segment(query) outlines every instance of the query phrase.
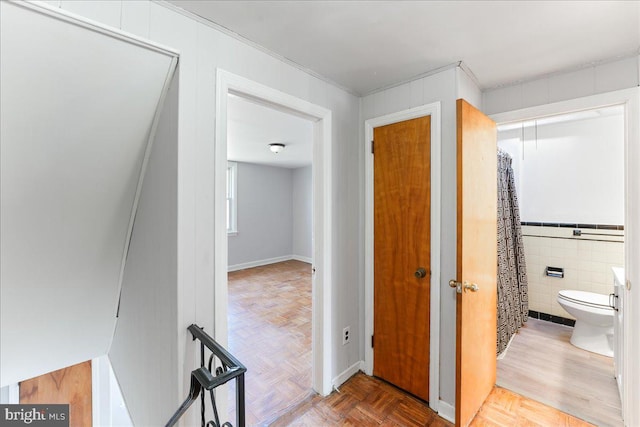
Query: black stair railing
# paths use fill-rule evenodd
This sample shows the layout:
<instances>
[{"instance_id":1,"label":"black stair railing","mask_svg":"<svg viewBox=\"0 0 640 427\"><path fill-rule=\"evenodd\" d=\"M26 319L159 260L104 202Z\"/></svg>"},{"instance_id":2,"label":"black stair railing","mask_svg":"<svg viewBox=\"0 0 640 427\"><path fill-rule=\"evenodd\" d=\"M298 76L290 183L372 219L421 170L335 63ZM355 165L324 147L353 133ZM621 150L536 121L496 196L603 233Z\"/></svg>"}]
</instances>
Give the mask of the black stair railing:
<instances>
[{"instance_id":1,"label":"black stair railing","mask_svg":"<svg viewBox=\"0 0 640 427\"><path fill-rule=\"evenodd\" d=\"M198 339L200 343L201 367L191 372L190 387L189 395L174 414L166 425L166 427L174 426L182 416L196 400L200 395L201 401L201 427L234 427L230 422L220 423L214 392L215 388L233 379L236 381L236 427L245 427L245 408L244 375L246 368L238 360L199 327L193 324L187 327L194 340ZM205 395L209 391L214 418L206 423L205 410ZM205 347L212 351L205 368ZM215 368L215 376L212 371L216 357L222 366Z\"/></svg>"}]
</instances>

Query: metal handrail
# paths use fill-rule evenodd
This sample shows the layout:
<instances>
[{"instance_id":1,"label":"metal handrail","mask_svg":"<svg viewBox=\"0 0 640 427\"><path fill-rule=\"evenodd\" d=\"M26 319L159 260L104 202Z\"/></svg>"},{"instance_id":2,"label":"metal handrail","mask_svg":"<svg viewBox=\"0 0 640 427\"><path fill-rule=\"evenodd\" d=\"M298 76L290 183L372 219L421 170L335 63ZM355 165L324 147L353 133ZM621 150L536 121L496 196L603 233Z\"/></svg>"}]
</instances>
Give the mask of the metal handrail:
<instances>
[{"instance_id":1,"label":"metal handrail","mask_svg":"<svg viewBox=\"0 0 640 427\"><path fill-rule=\"evenodd\" d=\"M231 427L230 422L220 423L214 393L215 388L226 383L232 379L236 379L236 427L245 427L245 411L244 378L246 367L211 337L199 326L193 324L188 327L188 331L192 334L193 340L200 339L201 347L201 367L191 372L191 381L189 394L185 400L167 423L166 427L173 427L200 395L201 398L201 426ZM210 391L211 402L215 420L205 422L205 392ZM216 376L211 371L214 357L220 360L222 366L216 369ZM212 353L209 358L208 367L205 367L205 347L209 349Z\"/></svg>"}]
</instances>

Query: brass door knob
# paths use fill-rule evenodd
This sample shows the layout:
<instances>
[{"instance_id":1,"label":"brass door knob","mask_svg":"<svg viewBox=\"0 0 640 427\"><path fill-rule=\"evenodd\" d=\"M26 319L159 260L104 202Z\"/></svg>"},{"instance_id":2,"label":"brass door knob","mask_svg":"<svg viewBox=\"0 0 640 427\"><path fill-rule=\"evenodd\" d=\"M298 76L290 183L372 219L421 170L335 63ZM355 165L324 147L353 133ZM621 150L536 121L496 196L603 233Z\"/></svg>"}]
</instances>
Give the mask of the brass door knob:
<instances>
[{"instance_id":1,"label":"brass door knob","mask_svg":"<svg viewBox=\"0 0 640 427\"><path fill-rule=\"evenodd\" d=\"M479 289L478 285L474 283L469 284L468 282L465 282L463 287L465 292L468 290L472 292L477 292Z\"/></svg>"}]
</instances>

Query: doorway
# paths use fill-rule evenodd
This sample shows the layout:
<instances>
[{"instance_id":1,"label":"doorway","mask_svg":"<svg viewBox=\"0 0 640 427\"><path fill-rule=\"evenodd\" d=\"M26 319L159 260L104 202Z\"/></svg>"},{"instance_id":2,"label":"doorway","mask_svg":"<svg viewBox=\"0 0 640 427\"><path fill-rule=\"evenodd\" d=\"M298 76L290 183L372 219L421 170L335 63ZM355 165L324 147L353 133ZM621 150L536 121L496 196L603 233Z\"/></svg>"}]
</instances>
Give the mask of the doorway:
<instances>
[{"instance_id":1,"label":"doorway","mask_svg":"<svg viewBox=\"0 0 640 427\"><path fill-rule=\"evenodd\" d=\"M305 118L313 122L313 206L312 287L312 388L323 396L331 392L332 321L331 317L332 237L332 155L332 130L331 111L327 109L231 73L218 69L216 85L215 204L215 282L214 297L215 315L214 319L215 339L224 346L228 346L228 300L227 277L228 260L226 211L227 207L226 193L227 171L227 100L229 94L234 94L264 105ZM221 388L221 413L227 413L227 389Z\"/></svg>"},{"instance_id":2,"label":"doorway","mask_svg":"<svg viewBox=\"0 0 640 427\"><path fill-rule=\"evenodd\" d=\"M246 366L246 419L248 425L265 425L311 394L312 362L312 230L312 160L313 122L254 102L230 93L227 100L228 166L227 213L229 273L228 278L228 313L229 337L228 350ZM231 384L229 400L231 420L235 418L235 385Z\"/></svg>"},{"instance_id":3,"label":"doorway","mask_svg":"<svg viewBox=\"0 0 640 427\"><path fill-rule=\"evenodd\" d=\"M528 283L529 319L512 339L510 347L499 356L497 372L498 385L599 425L622 425L620 394L615 380L614 345L620 334L614 334L614 309L608 307L614 290L613 269L624 267L625 218L624 147L624 106L618 105L570 112L504 124L498 127L498 147L505 151L511 160L516 182L515 187L520 206L524 254ZM577 343L576 311L564 306L559 299L564 294L583 297L595 302L602 299L602 333ZM523 354L527 355L526 369L521 364Z\"/></svg>"},{"instance_id":4,"label":"doorway","mask_svg":"<svg viewBox=\"0 0 640 427\"><path fill-rule=\"evenodd\" d=\"M365 124L365 231L365 374L374 375L374 344L370 341L374 334L374 231L374 161L370 143L374 138L374 129L392 124L423 117L430 117L430 127L429 134L431 143L429 148L430 168L428 175L431 184L429 200L431 206L439 206L440 196L441 171L440 162L441 157L440 136L441 122L440 103L439 102L368 120ZM430 223L430 237L429 235L430 259L428 265L415 266L415 268L422 267L430 272L429 283L429 302L428 391L427 396L439 396L439 355L440 279L440 209L431 209L428 214ZM439 399L429 398L429 407L438 411ZM415 270L411 269L411 277L417 280L426 280L414 278Z\"/></svg>"}]
</instances>

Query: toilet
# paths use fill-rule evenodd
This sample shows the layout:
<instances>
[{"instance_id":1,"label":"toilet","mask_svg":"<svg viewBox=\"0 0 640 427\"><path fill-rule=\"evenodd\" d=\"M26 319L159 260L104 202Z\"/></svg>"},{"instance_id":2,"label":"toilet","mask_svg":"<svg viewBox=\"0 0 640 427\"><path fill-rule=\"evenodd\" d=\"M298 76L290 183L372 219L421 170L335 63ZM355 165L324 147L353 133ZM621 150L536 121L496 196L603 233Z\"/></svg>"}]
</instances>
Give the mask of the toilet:
<instances>
[{"instance_id":1,"label":"toilet","mask_svg":"<svg viewBox=\"0 0 640 427\"><path fill-rule=\"evenodd\" d=\"M609 303L609 296L590 292L571 290L560 290L556 301L570 314L577 319L570 341L574 346L609 357L613 357L614 310Z\"/></svg>"}]
</instances>

